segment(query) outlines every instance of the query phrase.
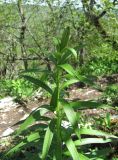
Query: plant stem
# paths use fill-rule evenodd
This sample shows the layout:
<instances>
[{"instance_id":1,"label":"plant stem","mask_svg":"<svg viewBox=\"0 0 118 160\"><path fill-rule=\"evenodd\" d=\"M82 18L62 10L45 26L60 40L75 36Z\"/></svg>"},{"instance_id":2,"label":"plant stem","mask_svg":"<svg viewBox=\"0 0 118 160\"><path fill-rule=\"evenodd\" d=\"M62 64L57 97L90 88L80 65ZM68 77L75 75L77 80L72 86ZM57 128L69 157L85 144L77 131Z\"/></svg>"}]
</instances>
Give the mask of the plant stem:
<instances>
[{"instance_id":1,"label":"plant stem","mask_svg":"<svg viewBox=\"0 0 118 160\"><path fill-rule=\"evenodd\" d=\"M57 102L56 107L57 121L57 125L56 123L57 127L56 125L57 131L57 137L56 135L57 141L57 152L56 150L57 154L56 152L57 157L56 155L57 159L58 160L62 160L62 146L61 131L61 109L59 103L60 88L60 72L58 68L57 71L57 83L56 81L57 87Z\"/></svg>"}]
</instances>

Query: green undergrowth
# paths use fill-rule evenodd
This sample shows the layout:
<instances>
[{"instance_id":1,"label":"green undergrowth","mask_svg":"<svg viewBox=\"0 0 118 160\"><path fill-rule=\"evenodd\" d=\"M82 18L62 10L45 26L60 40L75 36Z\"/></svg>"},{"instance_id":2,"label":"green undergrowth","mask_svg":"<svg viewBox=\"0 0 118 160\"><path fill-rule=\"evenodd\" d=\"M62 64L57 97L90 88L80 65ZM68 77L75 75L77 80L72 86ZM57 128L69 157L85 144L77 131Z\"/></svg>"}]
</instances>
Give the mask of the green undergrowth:
<instances>
[{"instance_id":1,"label":"green undergrowth","mask_svg":"<svg viewBox=\"0 0 118 160\"><path fill-rule=\"evenodd\" d=\"M14 80L9 79L1 80L0 83L1 88L0 89L0 98L3 98L7 96L11 96L16 98L17 99L25 99L31 96L35 89L35 88L31 83L24 80L25 79L18 78L20 79L16 78L18 79L12 79Z\"/></svg>"}]
</instances>

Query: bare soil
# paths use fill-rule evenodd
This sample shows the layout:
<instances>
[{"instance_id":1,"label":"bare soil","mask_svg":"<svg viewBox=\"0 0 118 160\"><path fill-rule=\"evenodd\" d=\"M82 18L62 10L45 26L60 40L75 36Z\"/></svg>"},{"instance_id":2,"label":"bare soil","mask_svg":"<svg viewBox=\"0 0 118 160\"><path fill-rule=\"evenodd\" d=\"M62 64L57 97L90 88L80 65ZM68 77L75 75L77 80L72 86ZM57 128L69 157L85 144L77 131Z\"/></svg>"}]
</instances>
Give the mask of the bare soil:
<instances>
[{"instance_id":1,"label":"bare soil","mask_svg":"<svg viewBox=\"0 0 118 160\"><path fill-rule=\"evenodd\" d=\"M24 119L35 109L43 104L47 103L50 101L47 99L42 98L44 97L40 97L35 100L30 101L25 104L26 103L17 104L16 102L16 106L10 107L8 105L9 109L1 109L0 112L0 137L4 137L3 136L8 134L12 132L13 129L13 131L18 127L15 124L19 122L20 120ZM73 87L69 92L69 99L72 100L78 100L76 99L85 100L95 100L101 97L101 92L95 90L90 88L86 88L78 89L75 87ZM89 116L94 115L99 115L104 113L109 112L113 115L115 114L115 115L117 114L116 111L109 109L105 110L101 109L88 109L84 111L84 115L85 114Z\"/></svg>"}]
</instances>

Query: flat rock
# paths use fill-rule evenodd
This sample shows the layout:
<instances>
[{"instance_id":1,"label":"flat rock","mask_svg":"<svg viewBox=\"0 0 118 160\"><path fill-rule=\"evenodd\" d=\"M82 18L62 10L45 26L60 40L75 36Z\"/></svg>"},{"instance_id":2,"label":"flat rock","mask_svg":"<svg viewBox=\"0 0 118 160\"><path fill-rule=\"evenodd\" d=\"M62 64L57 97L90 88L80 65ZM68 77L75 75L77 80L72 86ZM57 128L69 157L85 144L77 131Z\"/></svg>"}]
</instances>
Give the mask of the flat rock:
<instances>
[{"instance_id":1,"label":"flat rock","mask_svg":"<svg viewBox=\"0 0 118 160\"><path fill-rule=\"evenodd\" d=\"M1 110L5 111L3 112L8 111L12 108L15 108L19 105L13 100L16 98L12 97L6 97L0 100L0 110Z\"/></svg>"}]
</instances>

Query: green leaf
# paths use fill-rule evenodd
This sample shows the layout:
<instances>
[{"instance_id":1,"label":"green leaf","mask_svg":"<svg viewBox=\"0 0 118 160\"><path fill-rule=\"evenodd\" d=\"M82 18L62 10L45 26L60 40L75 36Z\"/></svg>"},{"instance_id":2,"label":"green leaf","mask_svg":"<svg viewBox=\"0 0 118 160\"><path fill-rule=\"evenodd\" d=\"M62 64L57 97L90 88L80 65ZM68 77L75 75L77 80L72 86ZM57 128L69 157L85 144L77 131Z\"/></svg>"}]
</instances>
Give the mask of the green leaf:
<instances>
[{"instance_id":1,"label":"green leaf","mask_svg":"<svg viewBox=\"0 0 118 160\"><path fill-rule=\"evenodd\" d=\"M50 106L54 106L53 107L54 110L56 105L57 107L58 99L58 91L57 86L54 91L51 99Z\"/></svg>"},{"instance_id":2,"label":"green leaf","mask_svg":"<svg viewBox=\"0 0 118 160\"><path fill-rule=\"evenodd\" d=\"M79 156L80 160L91 160L89 158L84 155L80 153L79 152Z\"/></svg>"},{"instance_id":3,"label":"green leaf","mask_svg":"<svg viewBox=\"0 0 118 160\"><path fill-rule=\"evenodd\" d=\"M85 139L77 140L74 142L76 146L79 146L89 144L94 144L98 143L98 144L102 143L106 143L114 141L111 139L97 138L83 138Z\"/></svg>"},{"instance_id":4,"label":"green leaf","mask_svg":"<svg viewBox=\"0 0 118 160\"><path fill-rule=\"evenodd\" d=\"M78 137L79 138L80 138L80 134L78 134L78 122L80 118L76 112L74 111L72 107L71 108L68 102L67 104L67 102L63 100L62 102L61 100L62 106L63 104L64 112L65 112L68 119L73 127L75 133Z\"/></svg>"},{"instance_id":5,"label":"green leaf","mask_svg":"<svg viewBox=\"0 0 118 160\"><path fill-rule=\"evenodd\" d=\"M70 106L74 109L78 110L85 109L99 108L105 107L103 106L107 106L99 102L89 100L87 101L80 101L70 102Z\"/></svg>"},{"instance_id":6,"label":"green leaf","mask_svg":"<svg viewBox=\"0 0 118 160\"><path fill-rule=\"evenodd\" d=\"M4 155L9 156L7 155L12 155L17 152L21 151L21 149L27 145L29 145L27 144L35 141L39 139L40 139L40 137L39 132L35 132L33 133L32 133L29 135L25 137L26 138L22 140L19 144L15 145L16 146L12 148Z\"/></svg>"},{"instance_id":7,"label":"green leaf","mask_svg":"<svg viewBox=\"0 0 118 160\"><path fill-rule=\"evenodd\" d=\"M73 48L66 48L68 52L69 51L75 58L76 60L77 58L77 53L75 49Z\"/></svg>"},{"instance_id":8,"label":"green leaf","mask_svg":"<svg viewBox=\"0 0 118 160\"><path fill-rule=\"evenodd\" d=\"M72 76L76 77L74 76L76 76L76 72L71 65L67 64L62 64L64 65L59 65L59 67L61 67L63 69Z\"/></svg>"},{"instance_id":9,"label":"green leaf","mask_svg":"<svg viewBox=\"0 0 118 160\"><path fill-rule=\"evenodd\" d=\"M111 147L110 149L110 145L109 147L105 148L107 147L103 147L102 149L98 149L94 150L92 154L89 154L89 156L91 160L106 160L107 156L111 154L112 152Z\"/></svg>"},{"instance_id":10,"label":"green leaf","mask_svg":"<svg viewBox=\"0 0 118 160\"><path fill-rule=\"evenodd\" d=\"M53 53L55 54L51 54L49 57L50 61L52 61L56 66L58 58L57 57L57 53Z\"/></svg>"},{"instance_id":11,"label":"green leaf","mask_svg":"<svg viewBox=\"0 0 118 160\"><path fill-rule=\"evenodd\" d=\"M105 119L106 124L108 128L110 128L111 122L110 113L107 113Z\"/></svg>"},{"instance_id":12,"label":"green leaf","mask_svg":"<svg viewBox=\"0 0 118 160\"><path fill-rule=\"evenodd\" d=\"M36 85L44 89L50 93L51 95L53 93L52 89L46 84L42 81L38 79L31 77L32 76L23 75L22 77L26 79Z\"/></svg>"},{"instance_id":13,"label":"green leaf","mask_svg":"<svg viewBox=\"0 0 118 160\"><path fill-rule=\"evenodd\" d=\"M74 160L89 160L89 158L84 155L80 153L79 154L76 148L74 143L71 138L70 138L66 140L65 143L73 159Z\"/></svg>"},{"instance_id":14,"label":"green leaf","mask_svg":"<svg viewBox=\"0 0 118 160\"><path fill-rule=\"evenodd\" d=\"M64 88L68 87L68 86L73 84L79 81L77 80L79 79L72 79L68 80L62 84L61 88L63 89Z\"/></svg>"},{"instance_id":15,"label":"green leaf","mask_svg":"<svg viewBox=\"0 0 118 160\"><path fill-rule=\"evenodd\" d=\"M59 40L55 37L53 37L53 41L55 45L59 45Z\"/></svg>"},{"instance_id":16,"label":"green leaf","mask_svg":"<svg viewBox=\"0 0 118 160\"><path fill-rule=\"evenodd\" d=\"M61 66L62 69L62 66L64 70L68 73L70 74L65 75L66 78L73 78L73 77L78 80L79 83L80 81L85 83L86 84L91 85L89 86L93 86L91 87L96 89L98 87L93 83L95 82L93 82L88 78L85 76L78 74L76 70L72 68L72 65L71 67L69 66L70 67L67 66L66 68L66 66L60 65L58 66ZM67 67L68 67L68 68L72 70L70 72L67 70ZM65 63L64 65L66 65ZM73 73L69 73L71 72Z\"/></svg>"},{"instance_id":17,"label":"green leaf","mask_svg":"<svg viewBox=\"0 0 118 160\"><path fill-rule=\"evenodd\" d=\"M40 138L39 132L33 132L33 133L26 137L28 142L30 142L35 141L35 140Z\"/></svg>"},{"instance_id":18,"label":"green leaf","mask_svg":"<svg viewBox=\"0 0 118 160\"><path fill-rule=\"evenodd\" d=\"M68 26L64 31L62 37L60 46L61 52L67 45L69 40L70 32L70 28Z\"/></svg>"},{"instance_id":19,"label":"green leaf","mask_svg":"<svg viewBox=\"0 0 118 160\"><path fill-rule=\"evenodd\" d=\"M60 40L57 38L53 37L53 41L56 47L58 53L59 51L60 53Z\"/></svg>"},{"instance_id":20,"label":"green leaf","mask_svg":"<svg viewBox=\"0 0 118 160\"><path fill-rule=\"evenodd\" d=\"M79 155L74 143L71 138L70 138L66 140L65 143L73 159L74 160L79 160Z\"/></svg>"},{"instance_id":21,"label":"green leaf","mask_svg":"<svg viewBox=\"0 0 118 160\"><path fill-rule=\"evenodd\" d=\"M102 131L90 129L84 128L80 128L82 129L78 129L79 134L90 135L98 136L102 136L108 138L116 138L117 140L118 137L107 133Z\"/></svg>"},{"instance_id":22,"label":"green leaf","mask_svg":"<svg viewBox=\"0 0 118 160\"><path fill-rule=\"evenodd\" d=\"M12 155L17 152L19 152L22 148L24 146L27 144L27 141L23 141L19 143L14 147L12 148L5 154L5 156Z\"/></svg>"},{"instance_id":23,"label":"green leaf","mask_svg":"<svg viewBox=\"0 0 118 160\"><path fill-rule=\"evenodd\" d=\"M45 108L39 108L35 110L34 110L26 119L20 126L20 128L16 131L16 135L20 134L22 131L26 130L26 129L28 126L33 124L35 122L43 119L46 117L43 117L44 114L49 111L50 110L48 110ZM44 105L40 107L45 107L45 105Z\"/></svg>"},{"instance_id":24,"label":"green leaf","mask_svg":"<svg viewBox=\"0 0 118 160\"><path fill-rule=\"evenodd\" d=\"M81 75L77 73L76 72L76 76L78 80L85 83L86 84L90 85L91 86L95 85L90 79L85 76Z\"/></svg>"},{"instance_id":25,"label":"green leaf","mask_svg":"<svg viewBox=\"0 0 118 160\"><path fill-rule=\"evenodd\" d=\"M74 128L78 126L78 120L79 120L77 116L76 112L74 112L73 108L70 107L69 103L65 102L62 102L63 108L64 108L64 112L65 112L67 117L71 124Z\"/></svg>"},{"instance_id":26,"label":"green leaf","mask_svg":"<svg viewBox=\"0 0 118 160\"><path fill-rule=\"evenodd\" d=\"M77 59L77 55L76 51L72 48L65 48L63 51L63 53L59 62L59 64L62 64L67 62L67 61L70 57L72 54L75 58L76 59Z\"/></svg>"},{"instance_id":27,"label":"green leaf","mask_svg":"<svg viewBox=\"0 0 118 160\"><path fill-rule=\"evenodd\" d=\"M41 155L42 160L45 160L48 154L48 152L50 148L53 137L54 132L53 134L54 127L53 121L53 119L50 123L50 125L47 129L46 133L45 134L43 146L42 153L42 157ZM53 128L52 130L52 126L53 124Z\"/></svg>"}]
</instances>

